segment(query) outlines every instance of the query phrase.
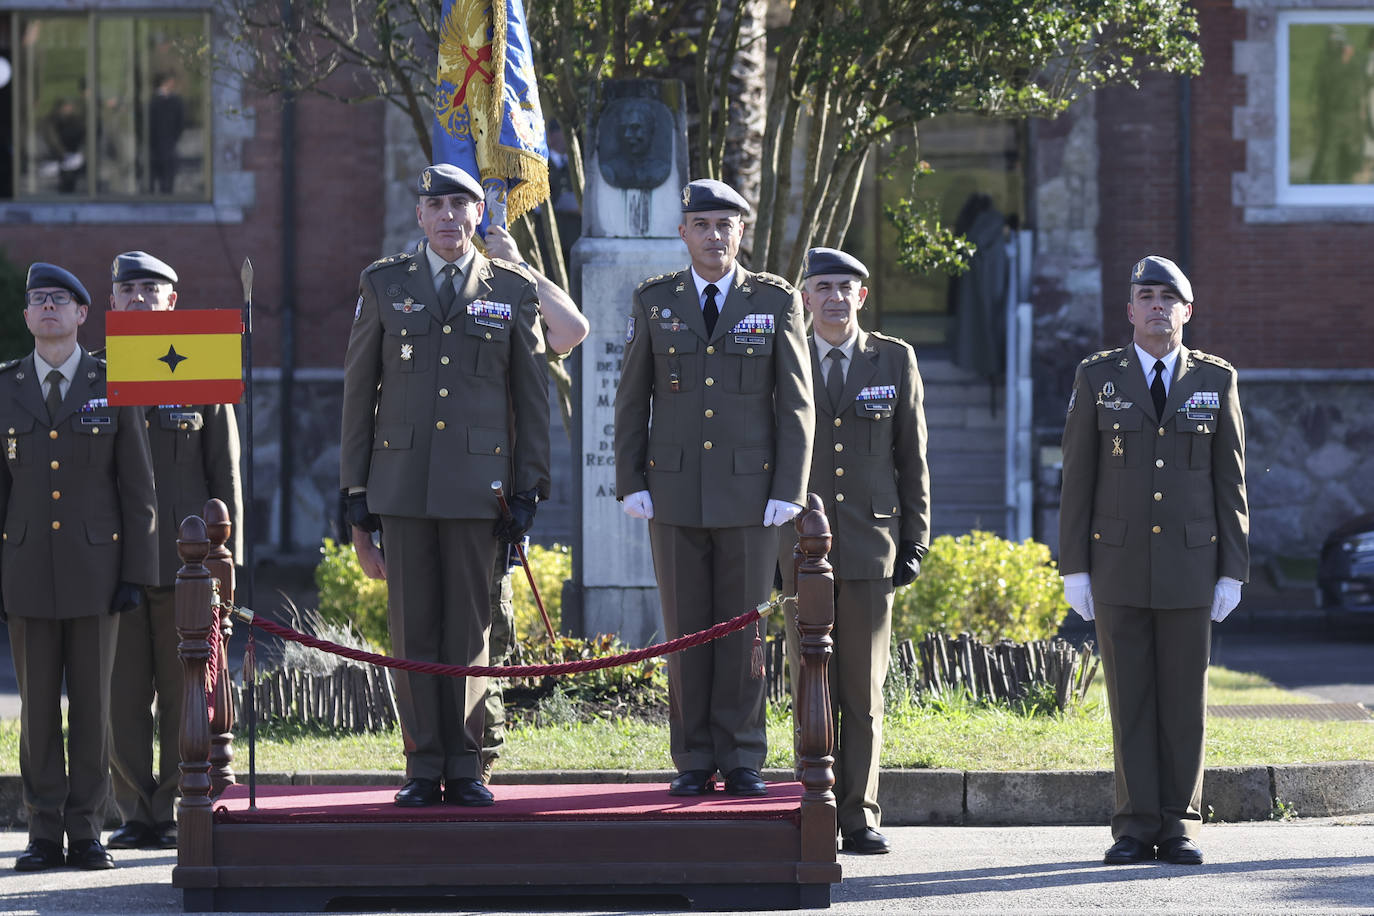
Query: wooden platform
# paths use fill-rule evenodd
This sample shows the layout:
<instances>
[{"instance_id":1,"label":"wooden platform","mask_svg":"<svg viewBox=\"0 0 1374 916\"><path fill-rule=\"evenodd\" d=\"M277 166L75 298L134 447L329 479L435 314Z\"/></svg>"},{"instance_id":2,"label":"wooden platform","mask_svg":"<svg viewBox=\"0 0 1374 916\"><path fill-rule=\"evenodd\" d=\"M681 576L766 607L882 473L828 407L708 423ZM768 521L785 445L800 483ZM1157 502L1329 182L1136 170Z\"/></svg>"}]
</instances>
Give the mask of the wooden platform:
<instances>
[{"instance_id":1,"label":"wooden platform","mask_svg":"<svg viewBox=\"0 0 1374 916\"><path fill-rule=\"evenodd\" d=\"M177 621L186 688L182 728L178 863L172 873L186 911L320 911L328 909L385 909L405 900L413 906L508 906L510 897L576 896L591 904L606 896L638 908L757 910L829 907L831 884L839 881L832 751L833 732L826 678L833 610L833 578L825 557L831 540L815 496L801 520L797 613L802 649L797 721L801 732L801 782L771 785L765 799L734 799L719 792L702 799L671 798L663 785L495 786L497 805L483 810L441 806L414 811L389 804L392 791L370 787L258 787L257 808L249 810L247 788L234 784L230 730L233 724L223 647L232 625L225 611L233 585L227 524L212 500L207 509L214 549L201 518L184 521L179 542L184 565L177 577Z\"/></svg>"}]
</instances>

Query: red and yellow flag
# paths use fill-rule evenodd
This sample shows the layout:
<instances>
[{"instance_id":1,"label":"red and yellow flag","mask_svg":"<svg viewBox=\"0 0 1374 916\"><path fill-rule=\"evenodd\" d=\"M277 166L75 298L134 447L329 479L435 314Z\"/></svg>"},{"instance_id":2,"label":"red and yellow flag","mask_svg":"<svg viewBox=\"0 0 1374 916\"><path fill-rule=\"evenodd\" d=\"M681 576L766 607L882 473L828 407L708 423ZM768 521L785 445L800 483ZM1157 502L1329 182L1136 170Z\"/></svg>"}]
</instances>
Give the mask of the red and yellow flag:
<instances>
[{"instance_id":1,"label":"red and yellow flag","mask_svg":"<svg viewBox=\"0 0 1374 916\"><path fill-rule=\"evenodd\" d=\"M240 403L243 394L242 365L242 314L237 309L193 310L180 311L111 311L106 314L107 398L111 405L141 406L167 404Z\"/></svg>"}]
</instances>

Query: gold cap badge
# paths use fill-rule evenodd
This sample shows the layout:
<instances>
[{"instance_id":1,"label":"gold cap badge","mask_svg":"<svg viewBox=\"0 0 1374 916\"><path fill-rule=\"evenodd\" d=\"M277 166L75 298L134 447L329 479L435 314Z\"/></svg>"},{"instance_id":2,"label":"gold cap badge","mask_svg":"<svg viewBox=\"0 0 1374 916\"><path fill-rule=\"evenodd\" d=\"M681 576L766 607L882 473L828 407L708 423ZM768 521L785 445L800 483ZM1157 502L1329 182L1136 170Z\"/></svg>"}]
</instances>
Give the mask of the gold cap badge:
<instances>
[{"instance_id":1,"label":"gold cap badge","mask_svg":"<svg viewBox=\"0 0 1374 916\"><path fill-rule=\"evenodd\" d=\"M427 168L422 171L421 178L421 183L423 190L428 191L431 189L432 179L430 169Z\"/></svg>"}]
</instances>

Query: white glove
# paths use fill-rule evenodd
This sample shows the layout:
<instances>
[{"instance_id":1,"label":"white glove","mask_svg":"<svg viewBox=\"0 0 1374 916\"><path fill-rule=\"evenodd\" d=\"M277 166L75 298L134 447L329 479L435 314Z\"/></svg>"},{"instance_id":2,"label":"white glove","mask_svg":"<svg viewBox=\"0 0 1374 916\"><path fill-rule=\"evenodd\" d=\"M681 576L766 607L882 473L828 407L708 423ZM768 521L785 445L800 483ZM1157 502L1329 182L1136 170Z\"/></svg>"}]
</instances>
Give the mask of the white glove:
<instances>
[{"instance_id":1,"label":"white glove","mask_svg":"<svg viewBox=\"0 0 1374 916\"><path fill-rule=\"evenodd\" d=\"M1242 583L1238 580L1228 577L1221 577L1216 583L1211 611L1211 619L1216 622L1221 622L1231 613L1240 602Z\"/></svg>"},{"instance_id":2,"label":"white glove","mask_svg":"<svg viewBox=\"0 0 1374 916\"><path fill-rule=\"evenodd\" d=\"M1062 577L1064 586L1065 598L1075 612L1085 621L1093 621L1095 616L1095 609L1091 590L1090 573L1073 573Z\"/></svg>"},{"instance_id":3,"label":"white glove","mask_svg":"<svg viewBox=\"0 0 1374 916\"><path fill-rule=\"evenodd\" d=\"M649 490L640 490L627 495L623 500L623 507L626 514L633 518L650 519L654 516L653 506Z\"/></svg>"},{"instance_id":4,"label":"white glove","mask_svg":"<svg viewBox=\"0 0 1374 916\"><path fill-rule=\"evenodd\" d=\"M792 502L769 499L763 517L763 523L764 527L775 526L781 526L794 518L802 512L802 507Z\"/></svg>"}]
</instances>

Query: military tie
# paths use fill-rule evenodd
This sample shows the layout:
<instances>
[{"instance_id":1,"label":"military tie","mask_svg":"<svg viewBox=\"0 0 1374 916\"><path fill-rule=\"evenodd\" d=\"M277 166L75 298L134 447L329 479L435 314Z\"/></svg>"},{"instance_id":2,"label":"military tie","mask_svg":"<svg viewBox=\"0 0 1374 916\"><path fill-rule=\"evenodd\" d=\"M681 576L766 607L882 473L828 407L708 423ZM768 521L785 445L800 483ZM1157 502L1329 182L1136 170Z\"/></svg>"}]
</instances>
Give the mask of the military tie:
<instances>
[{"instance_id":1,"label":"military tie","mask_svg":"<svg viewBox=\"0 0 1374 916\"><path fill-rule=\"evenodd\" d=\"M450 312L456 300L457 294L453 280L458 272L457 264L449 263L442 268L444 279L438 292L439 303L442 314L446 317L450 317Z\"/></svg>"},{"instance_id":2,"label":"military tie","mask_svg":"<svg viewBox=\"0 0 1374 916\"><path fill-rule=\"evenodd\" d=\"M1163 420L1166 397L1165 385L1162 379L1162 374L1165 370L1165 366L1161 360L1156 360L1154 367L1155 377L1150 387L1152 398L1158 419Z\"/></svg>"},{"instance_id":3,"label":"military tie","mask_svg":"<svg viewBox=\"0 0 1374 916\"><path fill-rule=\"evenodd\" d=\"M705 300L703 311L708 337L712 336L719 314L716 298L720 289L714 284L709 284L704 288Z\"/></svg>"},{"instance_id":4,"label":"military tie","mask_svg":"<svg viewBox=\"0 0 1374 916\"><path fill-rule=\"evenodd\" d=\"M844 385L843 363L844 355L842 349L833 346L826 357L831 362L826 379L826 389L832 408L838 411Z\"/></svg>"},{"instance_id":5,"label":"military tie","mask_svg":"<svg viewBox=\"0 0 1374 916\"><path fill-rule=\"evenodd\" d=\"M52 369L47 376L47 381L49 388L46 400L46 405L49 415L50 422L55 422L63 400L61 391L62 373L56 369Z\"/></svg>"}]
</instances>

